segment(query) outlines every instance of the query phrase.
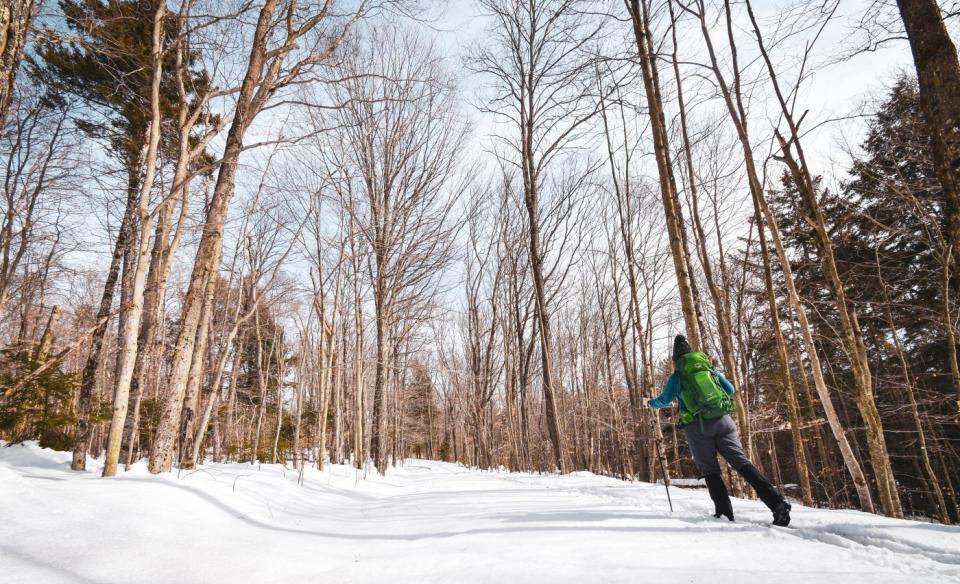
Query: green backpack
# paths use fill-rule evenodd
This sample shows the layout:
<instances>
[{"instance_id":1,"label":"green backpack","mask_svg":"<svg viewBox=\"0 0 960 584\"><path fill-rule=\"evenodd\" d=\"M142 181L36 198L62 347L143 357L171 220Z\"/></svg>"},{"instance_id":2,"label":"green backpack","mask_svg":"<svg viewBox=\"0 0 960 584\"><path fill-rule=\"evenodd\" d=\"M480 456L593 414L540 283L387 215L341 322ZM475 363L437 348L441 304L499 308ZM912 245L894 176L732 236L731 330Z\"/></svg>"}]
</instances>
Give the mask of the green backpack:
<instances>
[{"instance_id":1,"label":"green backpack","mask_svg":"<svg viewBox=\"0 0 960 584\"><path fill-rule=\"evenodd\" d=\"M734 407L733 399L720 387L714 375L712 365L707 355L701 352L693 352L683 355L676 363L676 370L680 378L681 384L680 397L686 410L681 415L680 420L681 424L688 424L698 417L701 422L718 418L733 411Z\"/></svg>"}]
</instances>

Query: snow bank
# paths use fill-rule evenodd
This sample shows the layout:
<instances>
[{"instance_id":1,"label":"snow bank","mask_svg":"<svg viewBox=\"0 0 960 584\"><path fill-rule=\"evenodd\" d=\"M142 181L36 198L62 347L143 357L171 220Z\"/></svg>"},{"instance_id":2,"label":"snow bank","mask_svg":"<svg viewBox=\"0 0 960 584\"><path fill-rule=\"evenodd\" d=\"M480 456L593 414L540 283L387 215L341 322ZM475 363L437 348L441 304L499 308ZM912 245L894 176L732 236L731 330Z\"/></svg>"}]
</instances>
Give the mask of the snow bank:
<instances>
[{"instance_id":1,"label":"snow bank","mask_svg":"<svg viewBox=\"0 0 960 584\"><path fill-rule=\"evenodd\" d=\"M581 472L566 476L476 471L445 463L412 460L380 477L362 474L347 466L328 466L322 473L310 468L303 475L278 465L212 464L191 472L150 476L142 463L113 479L100 479L100 463L92 459L85 474L69 471L70 453L48 451L29 444L0 447L0 584L144 582L211 583L319 582L328 583L570 583L668 581L718 584L760 582L929 583L960 582L960 528L889 519L852 511L826 511L794 507L794 529L769 528L769 513L758 502L734 500L737 524L707 518L712 507L705 491L673 489L675 512L670 514L662 486L625 482Z\"/></svg>"}]
</instances>

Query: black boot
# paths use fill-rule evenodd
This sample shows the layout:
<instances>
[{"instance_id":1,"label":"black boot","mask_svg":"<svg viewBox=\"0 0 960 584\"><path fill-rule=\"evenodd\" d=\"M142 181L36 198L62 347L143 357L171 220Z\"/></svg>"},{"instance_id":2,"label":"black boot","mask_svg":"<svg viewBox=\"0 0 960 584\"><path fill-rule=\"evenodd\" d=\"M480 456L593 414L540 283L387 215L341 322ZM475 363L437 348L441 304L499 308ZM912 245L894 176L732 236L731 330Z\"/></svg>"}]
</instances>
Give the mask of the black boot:
<instances>
[{"instance_id":1,"label":"black boot","mask_svg":"<svg viewBox=\"0 0 960 584\"><path fill-rule=\"evenodd\" d=\"M718 518L722 516L726 517L729 521L733 522L734 518L732 506L727 489L720 474L709 474L704 477L708 490L709 494L715 505L715 512L714 516Z\"/></svg>"},{"instance_id":2,"label":"black boot","mask_svg":"<svg viewBox=\"0 0 960 584\"><path fill-rule=\"evenodd\" d=\"M777 490L769 480L761 474L759 470L751 464L749 464L737 470L748 483L749 483L763 503L772 511L774 518L773 524L777 526L787 526L790 521L790 515L791 505Z\"/></svg>"}]
</instances>

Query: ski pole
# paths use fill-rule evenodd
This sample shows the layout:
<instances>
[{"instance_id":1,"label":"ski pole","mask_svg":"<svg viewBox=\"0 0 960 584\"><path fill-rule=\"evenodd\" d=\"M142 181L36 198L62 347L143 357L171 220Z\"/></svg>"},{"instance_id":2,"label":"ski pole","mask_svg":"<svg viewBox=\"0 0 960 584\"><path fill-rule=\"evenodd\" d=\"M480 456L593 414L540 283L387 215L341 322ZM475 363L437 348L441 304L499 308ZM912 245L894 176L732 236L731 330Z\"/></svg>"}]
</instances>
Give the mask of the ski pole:
<instances>
[{"instance_id":1,"label":"ski pole","mask_svg":"<svg viewBox=\"0 0 960 584\"><path fill-rule=\"evenodd\" d=\"M664 457L662 450L662 440L656 429L654 412L649 409L646 405L648 420L648 424L653 435L659 464L661 473L661 477L664 483L668 503L671 513L674 511L669 490L669 482L666 477ZM644 396L649 398L649 395Z\"/></svg>"}]
</instances>

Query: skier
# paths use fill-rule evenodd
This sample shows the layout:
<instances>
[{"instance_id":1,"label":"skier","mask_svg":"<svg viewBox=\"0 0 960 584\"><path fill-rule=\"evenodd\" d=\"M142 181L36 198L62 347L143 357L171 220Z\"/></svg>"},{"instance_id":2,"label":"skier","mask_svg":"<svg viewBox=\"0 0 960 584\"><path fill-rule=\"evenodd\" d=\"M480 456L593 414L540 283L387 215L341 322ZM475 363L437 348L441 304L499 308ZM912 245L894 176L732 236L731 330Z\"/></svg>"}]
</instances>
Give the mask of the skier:
<instances>
[{"instance_id":1,"label":"skier","mask_svg":"<svg viewBox=\"0 0 960 584\"><path fill-rule=\"evenodd\" d=\"M684 336L676 335L672 355L676 370L668 379L660 396L645 401L649 408L660 409L679 399L680 409L680 426L684 431L696 465L707 486L709 494L715 505L715 518L726 517L730 522L735 520L729 495L721 475L721 469L716 456L717 451L726 459L729 465L742 475L772 512L774 526L785 526L789 525L791 505L746 457L735 425L729 414L734 408L732 397L736 389L722 374L714 370L709 359L704 353L694 352Z\"/></svg>"}]
</instances>

